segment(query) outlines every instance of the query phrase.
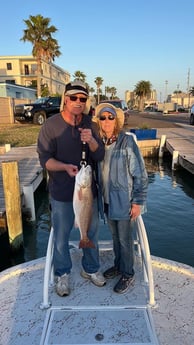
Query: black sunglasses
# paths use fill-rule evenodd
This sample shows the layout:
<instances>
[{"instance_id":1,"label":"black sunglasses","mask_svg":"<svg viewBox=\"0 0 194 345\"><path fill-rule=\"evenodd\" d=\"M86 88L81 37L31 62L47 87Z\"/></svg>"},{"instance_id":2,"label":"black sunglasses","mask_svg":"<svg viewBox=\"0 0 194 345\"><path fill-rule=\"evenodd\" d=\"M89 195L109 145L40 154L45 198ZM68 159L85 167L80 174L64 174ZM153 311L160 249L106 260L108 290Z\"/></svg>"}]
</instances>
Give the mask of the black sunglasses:
<instances>
[{"instance_id":1,"label":"black sunglasses","mask_svg":"<svg viewBox=\"0 0 194 345\"><path fill-rule=\"evenodd\" d=\"M106 119L110 120L114 120L115 118L115 116L111 114L110 116L109 114L107 118L105 115L103 115L99 116L99 120L102 121L106 120Z\"/></svg>"},{"instance_id":2,"label":"black sunglasses","mask_svg":"<svg viewBox=\"0 0 194 345\"><path fill-rule=\"evenodd\" d=\"M78 98L81 103L86 103L87 99L86 97L80 97L72 95L69 95L70 100L73 101L77 101Z\"/></svg>"}]
</instances>

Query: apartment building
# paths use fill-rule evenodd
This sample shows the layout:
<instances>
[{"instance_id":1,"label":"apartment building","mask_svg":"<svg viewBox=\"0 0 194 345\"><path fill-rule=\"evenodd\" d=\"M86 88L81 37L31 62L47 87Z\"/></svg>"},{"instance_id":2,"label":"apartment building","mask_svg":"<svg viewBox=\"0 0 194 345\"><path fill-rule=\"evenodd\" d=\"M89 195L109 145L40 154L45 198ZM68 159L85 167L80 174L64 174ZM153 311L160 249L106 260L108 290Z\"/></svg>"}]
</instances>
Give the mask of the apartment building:
<instances>
[{"instance_id":1,"label":"apartment building","mask_svg":"<svg viewBox=\"0 0 194 345\"><path fill-rule=\"evenodd\" d=\"M130 106L129 107L136 109L134 108L138 108L139 100L135 92L133 91L126 90L125 95L125 99L126 103ZM157 93L155 89L152 89L150 95L145 98L145 104L147 105L152 104L156 104L157 102Z\"/></svg>"},{"instance_id":2,"label":"apartment building","mask_svg":"<svg viewBox=\"0 0 194 345\"><path fill-rule=\"evenodd\" d=\"M37 80L37 66L36 59L32 56L0 56L0 82L4 82L30 87L32 82ZM70 80L70 73L66 71L60 67L52 63L49 63L45 61L42 61L41 72L41 84L44 86L48 86L50 94L62 94L64 87Z\"/></svg>"},{"instance_id":3,"label":"apartment building","mask_svg":"<svg viewBox=\"0 0 194 345\"><path fill-rule=\"evenodd\" d=\"M168 95L167 101L170 102L177 103L179 105L183 106L185 108L190 108L194 103L194 96L188 93L180 92L181 93L171 94L173 95Z\"/></svg>"}]
</instances>

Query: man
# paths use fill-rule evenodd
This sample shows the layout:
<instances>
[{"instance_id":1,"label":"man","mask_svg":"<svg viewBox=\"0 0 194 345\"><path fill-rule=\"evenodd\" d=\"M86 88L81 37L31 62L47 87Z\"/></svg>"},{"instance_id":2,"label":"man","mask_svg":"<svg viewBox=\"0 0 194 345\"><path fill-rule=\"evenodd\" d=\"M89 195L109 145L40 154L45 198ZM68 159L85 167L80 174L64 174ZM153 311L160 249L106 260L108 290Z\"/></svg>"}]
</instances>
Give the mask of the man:
<instances>
[{"instance_id":1,"label":"man","mask_svg":"<svg viewBox=\"0 0 194 345\"><path fill-rule=\"evenodd\" d=\"M65 91L62 97L61 108L61 112L49 118L41 128L38 140L38 151L40 162L42 167L47 169L49 177L49 189L51 201L51 218L54 231L54 253L53 260L55 277L57 277L56 290L58 295L65 296L70 293L69 278L72 267L72 263L69 248L69 237L74 224L73 195L75 181L75 177L78 172L80 167L80 163L83 158L83 150L87 161L92 167L94 173L94 167L97 161L101 161L104 156L104 146L92 127L91 118L83 113L86 111L86 103L88 99L88 91L86 85L78 80L76 80L66 85ZM92 191L93 193L93 208L92 219L88 235L89 239L94 243L95 248L83 248L82 264L83 268L81 274L83 278L90 279L96 286L102 286L106 283L105 279L99 269L98 226L97 189L93 173Z\"/></svg>"}]
</instances>

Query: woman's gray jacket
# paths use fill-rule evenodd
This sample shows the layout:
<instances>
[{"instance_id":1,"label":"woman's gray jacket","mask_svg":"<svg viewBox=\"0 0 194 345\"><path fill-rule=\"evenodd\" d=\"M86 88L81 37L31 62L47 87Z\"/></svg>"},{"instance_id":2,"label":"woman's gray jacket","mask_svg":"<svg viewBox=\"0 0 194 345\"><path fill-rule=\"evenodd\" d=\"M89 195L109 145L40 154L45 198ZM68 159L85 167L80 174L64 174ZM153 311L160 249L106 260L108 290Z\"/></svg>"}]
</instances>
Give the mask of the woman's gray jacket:
<instances>
[{"instance_id":1,"label":"woman's gray jacket","mask_svg":"<svg viewBox=\"0 0 194 345\"><path fill-rule=\"evenodd\" d=\"M142 214L145 211L148 182L148 178L143 158L133 136L124 132L120 132L112 153L110 162L109 181L109 203L108 212L109 210L108 218L115 220L122 220L129 219L129 215L132 203L141 205ZM102 179L100 165L98 163L98 171L99 193L100 200L99 204L101 216L103 216L103 202L101 186L102 186Z\"/></svg>"}]
</instances>

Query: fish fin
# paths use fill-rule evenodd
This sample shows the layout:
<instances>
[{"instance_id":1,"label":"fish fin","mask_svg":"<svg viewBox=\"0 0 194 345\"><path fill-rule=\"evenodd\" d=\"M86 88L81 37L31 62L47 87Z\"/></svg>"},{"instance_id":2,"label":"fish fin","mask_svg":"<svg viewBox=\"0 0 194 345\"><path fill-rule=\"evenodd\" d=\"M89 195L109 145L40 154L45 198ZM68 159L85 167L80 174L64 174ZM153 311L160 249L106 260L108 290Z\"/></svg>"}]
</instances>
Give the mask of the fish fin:
<instances>
[{"instance_id":1,"label":"fish fin","mask_svg":"<svg viewBox=\"0 0 194 345\"><path fill-rule=\"evenodd\" d=\"M93 242L91 240L87 239L81 239L79 244L79 248L95 248L95 246Z\"/></svg>"}]
</instances>

